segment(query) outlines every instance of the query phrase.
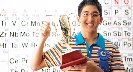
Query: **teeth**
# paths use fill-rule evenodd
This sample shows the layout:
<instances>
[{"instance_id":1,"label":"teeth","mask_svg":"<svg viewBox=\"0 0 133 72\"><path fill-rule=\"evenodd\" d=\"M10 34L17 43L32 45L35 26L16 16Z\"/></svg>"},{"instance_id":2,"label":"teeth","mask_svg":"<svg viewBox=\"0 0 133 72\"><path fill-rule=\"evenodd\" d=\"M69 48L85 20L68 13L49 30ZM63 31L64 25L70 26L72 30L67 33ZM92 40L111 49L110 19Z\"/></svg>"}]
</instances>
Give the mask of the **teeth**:
<instances>
[{"instance_id":1,"label":"teeth","mask_svg":"<svg viewBox=\"0 0 133 72\"><path fill-rule=\"evenodd\" d=\"M95 24L86 24L90 26L91 26Z\"/></svg>"}]
</instances>

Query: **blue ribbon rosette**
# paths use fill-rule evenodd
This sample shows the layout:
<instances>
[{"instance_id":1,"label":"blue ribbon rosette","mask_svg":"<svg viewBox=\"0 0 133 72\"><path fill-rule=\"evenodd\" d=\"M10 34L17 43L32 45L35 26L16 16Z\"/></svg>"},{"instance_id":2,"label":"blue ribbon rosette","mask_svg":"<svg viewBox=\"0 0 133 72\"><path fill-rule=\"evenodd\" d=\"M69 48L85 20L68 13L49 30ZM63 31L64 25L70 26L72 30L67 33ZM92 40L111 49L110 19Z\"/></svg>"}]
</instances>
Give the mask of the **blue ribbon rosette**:
<instances>
[{"instance_id":1,"label":"blue ribbon rosette","mask_svg":"<svg viewBox=\"0 0 133 72\"><path fill-rule=\"evenodd\" d=\"M97 54L98 54L100 60L99 63L99 67L105 71L103 72L109 72L110 71L108 61L109 56L110 57L109 51L108 51L103 48L101 48L99 49Z\"/></svg>"}]
</instances>

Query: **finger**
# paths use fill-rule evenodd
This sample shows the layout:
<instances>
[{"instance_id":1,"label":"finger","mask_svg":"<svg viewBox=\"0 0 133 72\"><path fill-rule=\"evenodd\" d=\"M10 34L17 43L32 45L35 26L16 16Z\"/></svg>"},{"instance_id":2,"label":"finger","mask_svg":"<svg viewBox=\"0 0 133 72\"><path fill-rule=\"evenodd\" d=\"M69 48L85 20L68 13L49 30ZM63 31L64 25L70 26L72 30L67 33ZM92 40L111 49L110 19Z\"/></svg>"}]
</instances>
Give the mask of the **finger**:
<instances>
[{"instance_id":1,"label":"finger","mask_svg":"<svg viewBox=\"0 0 133 72\"><path fill-rule=\"evenodd\" d=\"M78 64L80 65L75 65L74 68L77 69L84 69L85 65L83 64Z\"/></svg>"},{"instance_id":2,"label":"finger","mask_svg":"<svg viewBox=\"0 0 133 72\"><path fill-rule=\"evenodd\" d=\"M71 70L71 67L70 66L62 69L63 71L70 70Z\"/></svg>"},{"instance_id":3,"label":"finger","mask_svg":"<svg viewBox=\"0 0 133 72\"><path fill-rule=\"evenodd\" d=\"M51 27L48 28L51 30Z\"/></svg>"},{"instance_id":4,"label":"finger","mask_svg":"<svg viewBox=\"0 0 133 72\"><path fill-rule=\"evenodd\" d=\"M41 26L41 29L44 31L49 31L47 32L51 31L51 27L46 24L45 24Z\"/></svg>"},{"instance_id":5,"label":"finger","mask_svg":"<svg viewBox=\"0 0 133 72\"><path fill-rule=\"evenodd\" d=\"M88 61L93 61L93 60L86 56L84 56L87 60Z\"/></svg>"},{"instance_id":6,"label":"finger","mask_svg":"<svg viewBox=\"0 0 133 72\"><path fill-rule=\"evenodd\" d=\"M79 69L79 65L75 65L74 67L75 69Z\"/></svg>"},{"instance_id":7,"label":"finger","mask_svg":"<svg viewBox=\"0 0 133 72\"><path fill-rule=\"evenodd\" d=\"M47 31L51 31L51 27L49 27L48 26Z\"/></svg>"},{"instance_id":8,"label":"finger","mask_svg":"<svg viewBox=\"0 0 133 72\"><path fill-rule=\"evenodd\" d=\"M45 34L43 30L41 29L40 28L40 32L44 37L45 35Z\"/></svg>"},{"instance_id":9,"label":"finger","mask_svg":"<svg viewBox=\"0 0 133 72\"><path fill-rule=\"evenodd\" d=\"M45 22L46 29L47 31L51 31L50 22Z\"/></svg>"},{"instance_id":10,"label":"finger","mask_svg":"<svg viewBox=\"0 0 133 72\"><path fill-rule=\"evenodd\" d=\"M46 31L46 26L41 26L40 30L44 32Z\"/></svg>"},{"instance_id":11,"label":"finger","mask_svg":"<svg viewBox=\"0 0 133 72\"><path fill-rule=\"evenodd\" d=\"M47 30L46 27L41 26L40 30L40 34L41 33L45 35Z\"/></svg>"},{"instance_id":12,"label":"finger","mask_svg":"<svg viewBox=\"0 0 133 72\"><path fill-rule=\"evenodd\" d=\"M44 24L41 25L43 26L50 26L50 22L46 22L45 20Z\"/></svg>"},{"instance_id":13,"label":"finger","mask_svg":"<svg viewBox=\"0 0 133 72\"><path fill-rule=\"evenodd\" d=\"M45 25L48 26L50 26L50 22L46 22L45 20Z\"/></svg>"}]
</instances>

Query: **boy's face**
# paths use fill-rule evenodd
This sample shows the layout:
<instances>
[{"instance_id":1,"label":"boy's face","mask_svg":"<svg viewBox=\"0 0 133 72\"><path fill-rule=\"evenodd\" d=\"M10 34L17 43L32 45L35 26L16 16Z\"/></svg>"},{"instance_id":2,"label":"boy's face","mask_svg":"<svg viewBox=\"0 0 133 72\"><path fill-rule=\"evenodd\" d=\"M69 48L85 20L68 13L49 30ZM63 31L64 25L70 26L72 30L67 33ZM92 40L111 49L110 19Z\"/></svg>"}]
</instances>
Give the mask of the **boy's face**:
<instances>
[{"instance_id":1,"label":"boy's face","mask_svg":"<svg viewBox=\"0 0 133 72\"><path fill-rule=\"evenodd\" d=\"M97 7L94 5L85 5L82 10L80 16L79 18L78 16L78 21L81 25L81 27L82 31L93 32L97 32L98 25L102 23L103 18L99 16L101 15L100 14Z\"/></svg>"}]
</instances>

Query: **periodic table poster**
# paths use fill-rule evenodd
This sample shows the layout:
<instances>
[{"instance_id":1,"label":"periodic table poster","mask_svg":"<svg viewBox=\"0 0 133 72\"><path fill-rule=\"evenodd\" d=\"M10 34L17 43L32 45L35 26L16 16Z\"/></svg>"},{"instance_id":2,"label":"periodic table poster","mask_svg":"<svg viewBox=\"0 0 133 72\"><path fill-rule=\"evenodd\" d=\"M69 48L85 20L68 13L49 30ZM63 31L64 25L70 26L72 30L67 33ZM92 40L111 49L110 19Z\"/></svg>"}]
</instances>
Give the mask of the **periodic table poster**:
<instances>
[{"instance_id":1,"label":"periodic table poster","mask_svg":"<svg viewBox=\"0 0 133 72\"><path fill-rule=\"evenodd\" d=\"M30 67L31 55L32 57L33 52L37 45L39 34L39 30L40 26L45 22L43 21L50 21L51 23L51 29L52 27L51 33L45 44L45 50L49 49L49 48L54 42L58 41L60 37L59 36L60 32L55 30L57 28L58 30L59 24L59 15L65 14L69 16L70 18L70 23L72 27L72 34L73 34L79 31L80 29L79 25L76 19L78 4L83 0L0 0L0 72L34 72ZM106 38L113 42L117 44L122 55L123 60L125 65L125 68L127 72L133 72L133 21L133 0L99 0L102 5L103 9L103 21L101 25L99 26L98 31L100 33ZM36 72L61 72L58 68L54 68L48 69L49 68L44 68L37 71Z\"/></svg>"}]
</instances>

